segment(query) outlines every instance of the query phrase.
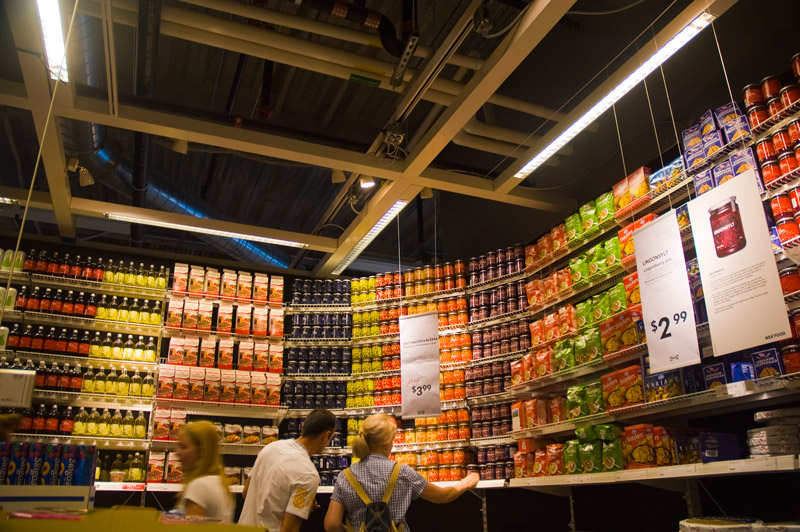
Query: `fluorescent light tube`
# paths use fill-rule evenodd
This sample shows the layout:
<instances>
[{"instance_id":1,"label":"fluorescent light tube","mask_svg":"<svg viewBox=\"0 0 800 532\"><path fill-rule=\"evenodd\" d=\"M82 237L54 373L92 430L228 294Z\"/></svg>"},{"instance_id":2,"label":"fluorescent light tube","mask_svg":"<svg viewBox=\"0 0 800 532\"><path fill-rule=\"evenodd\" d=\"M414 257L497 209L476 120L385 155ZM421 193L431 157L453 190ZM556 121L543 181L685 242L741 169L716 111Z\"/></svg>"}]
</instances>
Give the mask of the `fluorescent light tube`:
<instances>
[{"instance_id":1,"label":"fluorescent light tube","mask_svg":"<svg viewBox=\"0 0 800 532\"><path fill-rule=\"evenodd\" d=\"M50 72L51 79L68 82L68 72L65 54L65 48L60 11L58 0L37 0L37 4L45 48L45 52L48 69Z\"/></svg>"},{"instance_id":2,"label":"fluorescent light tube","mask_svg":"<svg viewBox=\"0 0 800 532\"><path fill-rule=\"evenodd\" d=\"M407 205L407 201L400 200L395 202L391 208L385 213L344 258L336 268L331 272L335 275L340 275L360 254L374 239L395 216Z\"/></svg>"},{"instance_id":3,"label":"fluorescent light tube","mask_svg":"<svg viewBox=\"0 0 800 532\"><path fill-rule=\"evenodd\" d=\"M715 17L708 13L703 13L686 26L646 61L569 127L518 171L514 176L521 179L526 177L564 146L645 78L711 23Z\"/></svg>"},{"instance_id":4,"label":"fluorescent light tube","mask_svg":"<svg viewBox=\"0 0 800 532\"><path fill-rule=\"evenodd\" d=\"M308 244L292 241L229 231L219 230L182 224L166 222L113 213L105 213L104 217L108 219L157 227L173 229L224 237L259 242L281 246L285 246L299 248L309 248Z\"/></svg>"}]
</instances>

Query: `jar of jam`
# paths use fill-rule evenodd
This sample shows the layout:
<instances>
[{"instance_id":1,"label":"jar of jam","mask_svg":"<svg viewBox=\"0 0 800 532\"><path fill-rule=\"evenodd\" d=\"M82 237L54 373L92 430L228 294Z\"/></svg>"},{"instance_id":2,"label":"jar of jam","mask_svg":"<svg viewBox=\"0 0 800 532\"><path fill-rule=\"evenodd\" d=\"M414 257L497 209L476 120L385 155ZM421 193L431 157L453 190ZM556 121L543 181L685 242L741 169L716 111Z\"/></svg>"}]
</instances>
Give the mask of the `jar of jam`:
<instances>
[{"instance_id":1,"label":"jar of jam","mask_svg":"<svg viewBox=\"0 0 800 532\"><path fill-rule=\"evenodd\" d=\"M800 275L798 272L797 266L789 266L785 268L782 268L779 272L781 287L784 295L800 291Z\"/></svg>"},{"instance_id":2,"label":"jar of jam","mask_svg":"<svg viewBox=\"0 0 800 532\"><path fill-rule=\"evenodd\" d=\"M792 148L791 141L787 129L783 128L772 135L772 140L775 150L779 153L791 150Z\"/></svg>"},{"instance_id":3,"label":"jar of jam","mask_svg":"<svg viewBox=\"0 0 800 532\"><path fill-rule=\"evenodd\" d=\"M761 86L758 84L751 84L745 86L742 91L743 98L746 108L750 108L752 106L757 104L764 103L764 96L761 90Z\"/></svg>"},{"instance_id":4,"label":"jar of jam","mask_svg":"<svg viewBox=\"0 0 800 532\"><path fill-rule=\"evenodd\" d=\"M796 79L800 80L800 53L796 53L791 59L791 68Z\"/></svg>"},{"instance_id":5,"label":"jar of jam","mask_svg":"<svg viewBox=\"0 0 800 532\"><path fill-rule=\"evenodd\" d=\"M778 157L778 161L782 176L797 170L798 164L796 156L794 152L790 152L788 153L783 153Z\"/></svg>"},{"instance_id":6,"label":"jar of jam","mask_svg":"<svg viewBox=\"0 0 800 532\"><path fill-rule=\"evenodd\" d=\"M786 216L793 216L794 212L791 201L788 194L778 194L770 199L770 205L774 218L780 218Z\"/></svg>"},{"instance_id":7,"label":"jar of jam","mask_svg":"<svg viewBox=\"0 0 800 532\"><path fill-rule=\"evenodd\" d=\"M781 89L779 95L782 103L785 108L789 107L799 100L800 100L800 90L797 85L787 85Z\"/></svg>"},{"instance_id":8,"label":"jar of jam","mask_svg":"<svg viewBox=\"0 0 800 532\"><path fill-rule=\"evenodd\" d=\"M790 327L792 331L792 337L796 339L798 336L798 331L800 331L800 309L795 309L789 312L789 317Z\"/></svg>"},{"instance_id":9,"label":"jar of jam","mask_svg":"<svg viewBox=\"0 0 800 532\"><path fill-rule=\"evenodd\" d=\"M793 344L781 348L781 354L784 364L786 374L794 374L800 372L800 346Z\"/></svg>"},{"instance_id":10,"label":"jar of jam","mask_svg":"<svg viewBox=\"0 0 800 532\"><path fill-rule=\"evenodd\" d=\"M761 91L764 97L768 99L778 96L781 89L780 81L777 76L771 75L761 80Z\"/></svg>"},{"instance_id":11,"label":"jar of jam","mask_svg":"<svg viewBox=\"0 0 800 532\"><path fill-rule=\"evenodd\" d=\"M765 138L756 143L756 151L760 162L764 163L763 162L773 157L777 157L777 153L772 142L771 138Z\"/></svg>"},{"instance_id":12,"label":"jar of jam","mask_svg":"<svg viewBox=\"0 0 800 532\"><path fill-rule=\"evenodd\" d=\"M439 474L439 468L436 466L429 466L428 471L428 481L431 482L438 482L440 481Z\"/></svg>"},{"instance_id":13,"label":"jar of jam","mask_svg":"<svg viewBox=\"0 0 800 532\"><path fill-rule=\"evenodd\" d=\"M780 166L777 159L771 158L762 162L761 167L761 172L763 180L765 185L770 183L780 178L782 174L781 173Z\"/></svg>"},{"instance_id":14,"label":"jar of jam","mask_svg":"<svg viewBox=\"0 0 800 532\"><path fill-rule=\"evenodd\" d=\"M794 144L800 141L800 120L794 120L787 126L787 130L789 134L791 142Z\"/></svg>"},{"instance_id":15,"label":"jar of jam","mask_svg":"<svg viewBox=\"0 0 800 532\"><path fill-rule=\"evenodd\" d=\"M743 225L738 205L735 196L732 196L722 202L716 204L709 208L710 222L715 249L716 253L719 258L725 257L737 252L744 248L746 244Z\"/></svg>"},{"instance_id":16,"label":"jar of jam","mask_svg":"<svg viewBox=\"0 0 800 532\"><path fill-rule=\"evenodd\" d=\"M767 100L767 108L770 116L775 116L779 114L783 111L784 107L780 98L781 97L775 97Z\"/></svg>"},{"instance_id":17,"label":"jar of jam","mask_svg":"<svg viewBox=\"0 0 800 532\"><path fill-rule=\"evenodd\" d=\"M754 105L748 109L748 120L751 128L755 128L762 123L768 120L770 115L768 109L765 105Z\"/></svg>"},{"instance_id":18,"label":"jar of jam","mask_svg":"<svg viewBox=\"0 0 800 532\"><path fill-rule=\"evenodd\" d=\"M779 238L781 243L784 244L797 238L800 237L800 229L797 223L793 217L789 216L790 217L785 217L775 220L775 222Z\"/></svg>"}]
</instances>

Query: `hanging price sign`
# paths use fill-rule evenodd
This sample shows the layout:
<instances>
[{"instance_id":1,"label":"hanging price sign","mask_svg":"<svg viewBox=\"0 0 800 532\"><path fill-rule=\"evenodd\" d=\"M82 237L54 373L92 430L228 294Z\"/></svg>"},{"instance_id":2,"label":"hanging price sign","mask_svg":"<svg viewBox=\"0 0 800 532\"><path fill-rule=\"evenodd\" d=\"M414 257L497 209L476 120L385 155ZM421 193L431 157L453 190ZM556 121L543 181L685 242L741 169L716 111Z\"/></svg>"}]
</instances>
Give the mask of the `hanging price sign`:
<instances>
[{"instance_id":1,"label":"hanging price sign","mask_svg":"<svg viewBox=\"0 0 800 532\"><path fill-rule=\"evenodd\" d=\"M676 215L673 210L633 233L642 305L642 310L649 353L651 372L656 373L699 363L700 355L691 295L682 243Z\"/></svg>"},{"instance_id":2,"label":"hanging price sign","mask_svg":"<svg viewBox=\"0 0 800 532\"><path fill-rule=\"evenodd\" d=\"M440 366L439 351L438 318L437 311L400 317L399 324L400 331L402 418L411 418L435 416L441 414L441 406L439 394L439 378Z\"/></svg>"}]
</instances>

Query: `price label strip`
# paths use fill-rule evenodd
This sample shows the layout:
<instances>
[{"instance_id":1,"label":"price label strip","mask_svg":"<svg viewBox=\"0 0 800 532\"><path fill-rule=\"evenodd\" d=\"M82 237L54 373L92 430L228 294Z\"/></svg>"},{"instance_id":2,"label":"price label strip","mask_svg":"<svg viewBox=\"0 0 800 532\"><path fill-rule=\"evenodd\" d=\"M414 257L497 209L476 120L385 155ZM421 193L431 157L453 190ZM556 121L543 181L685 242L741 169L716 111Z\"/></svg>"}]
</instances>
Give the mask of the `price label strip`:
<instances>
[{"instance_id":1,"label":"price label strip","mask_svg":"<svg viewBox=\"0 0 800 532\"><path fill-rule=\"evenodd\" d=\"M701 361L691 294L682 243L676 215L673 210L633 233L642 305L642 310L649 353L651 373L656 373L696 364Z\"/></svg>"},{"instance_id":2,"label":"price label strip","mask_svg":"<svg viewBox=\"0 0 800 532\"><path fill-rule=\"evenodd\" d=\"M441 414L439 379L440 366L438 336L438 312L401 316L399 323L400 329L401 363L401 387L402 403L401 414L403 418L410 418L437 416Z\"/></svg>"}]
</instances>

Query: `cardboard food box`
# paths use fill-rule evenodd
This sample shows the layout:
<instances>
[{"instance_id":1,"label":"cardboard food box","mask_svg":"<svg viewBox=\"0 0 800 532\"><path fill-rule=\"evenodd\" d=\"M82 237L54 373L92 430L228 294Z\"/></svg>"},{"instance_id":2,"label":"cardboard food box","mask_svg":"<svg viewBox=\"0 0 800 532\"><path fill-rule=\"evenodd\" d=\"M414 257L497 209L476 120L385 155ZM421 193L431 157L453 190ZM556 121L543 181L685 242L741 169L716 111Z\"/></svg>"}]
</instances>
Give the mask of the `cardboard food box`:
<instances>
[{"instance_id":1,"label":"cardboard food box","mask_svg":"<svg viewBox=\"0 0 800 532\"><path fill-rule=\"evenodd\" d=\"M623 282L627 305L630 307L636 306L641 304L641 297L639 287L638 272L634 272L624 277Z\"/></svg>"},{"instance_id":2,"label":"cardboard food box","mask_svg":"<svg viewBox=\"0 0 800 532\"><path fill-rule=\"evenodd\" d=\"M220 394L219 403L234 403L237 395L236 382L237 372L230 370L222 370L220 373Z\"/></svg>"},{"instance_id":3,"label":"cardboard food box","mask_svg":"<svg viewBox=\"0 0 800 532\"><path fill-rule=\"evenodd\" d=\"M215 367L216 357L216 341L212 338L203 338L200 345L199 364L200 367L211 368Z\"/></svg>"},{"instance_id":4,"label":"cardboard food box","mask_svg":"<svg viewBox=\"0 0 800 532\"><path fill-rule=\"evenodd\" d=\"M184 343L185 339L181 337L173 337L169 339L168 356L167 363L173 365L184 365L184 352L185 354Z\"/></svg>"},{"instance_id":5,"label":"cardboard food box","mask_svg":"<svg viewBox=\"0 0 800 532\"><path fill-rule=\"evenodd\" d=\"M189 273L189 265L184 263L176 263L173 269L173 283L172 292L182 294L187 292Z\"/></svg>"},{"instance_id":6,"label":"cardboard food box","mask_svg":"<svg viewBox=\"0 0 800 532\"><path fill-rule=\"evenodd\" d=\"M186 410L180 409L172 409L170 412L170 418L169 440L176 441L179 439L179 434L182 427L186 424L187 416Z\"/></svg>"},{"instance_id":7,"label":"cardboard food box","mask_svg":"<svg viewBox=\"0 0 800 532\"><path fill-rule=\"evenodd\" d=\"M284 309L276 309L274 308L269 310L269 335L278 337L284 335Z\"/></svg>"},{"instance_id":8,"label":"cardboard food box","mask_svg":"<svg viewBox=\"0 0 800 532\"><path fill-rule=\"evenodd\" d=\"M703 194L714 188L713 177L712 171L707 169L694 175L693 177L695 190L698 196Z\"/></svg>"},{"instance_id":9,"label":"cardboard food box","mask_svg":"<svg viewBox=\"0 0 800 532\"><path fill-rule=\"evenodd\" d=\"M267 303L269 296L269 277L267 274L257 273L254 275L253 286L253 301L256 303Z\"/></svg>"},{"instance_id":10,"label":"cardboard food box","mask_svg":"<svg viewBox=\"0 0 800 532\"><path fill-rule=\"evenodd\" d=\"M284 346L280 344L270 344L269 349L269 373L279 375L283 373L283 360Z\"/></svg>"},{"instance_id":11,"label":"cardboard food box","mask_svg":"<svg viewBox=\"0 0 800 532\"><path fill-rule=\"evenodd\" d=\"M187 290L189 294L196 295L201 295L204 293L205 283L205 268L202 266L191 265L189 273L189 282Z\"/></svg>"},{"instance_id":12,"label":"cardboard food box","mask_svg":"<svg viewBox=\"0 0 800 532\"><path fill-rule=\"evenodd\" d=\"M283 303L284 282L284 278L281 276L274 275L270 277L269 286L269 303L278 305Z\"/></svg>"},{"instance_id":13,"label":"cardboard food box","mask_svg":"<svg viewBox=\"0 0 800 532\"><path fill-rule=\"evenodd\" d=\"M175 366L175 371L174 388L172 396L173 399L188 399L190 367Z\"/></svg>"},{"instance_id":14,"label":"cardboard food box","mask_svg":"<svg viewBox=\"0 0 800 532\"><path fill-rule=\"evenodd\" d=\"M696 124L682 131L681 135L683 146L684 151L701 144L702 140L701 139L702 135L700 126Z\"/></svg>"},{"instance_id":15,"label":"cardboard food box","mask_svg":"<svg viewBox=\"0 0 800 532\"><path fill-rule=\"evenodd\" d=\"M192 330L197 330L199 304L199 300L193 299L186 299L184 302L182 328Z\"/></svg>"},{"instance_id":16,"label":"cardboard food box","mask_svg":"<svg viewBox=\"0 0 800 532\"><path fill-rule=\"evenodd\" d=\"M250 341L241 341L239 344L237 365L237 369L243 371L251 371L253 368L254 342Z\"/></svg>"},{"instance_id":17,"label":"cardboard food box","mask_svg":"<svg viewBox=\"0 0 800 532\"><path fill-rule=\"evenodd\" d=\"M624 405L625 407L643 403L645 399L643 385L642 369L641 365L637 364L617 371L617 375L619 391L624 399Z\"/></svg>"},{"instance_id":18,"label":"cardboard food box","mask_svg":"<svg viewBox=\"0 0 800 532\"><path fill-rule=\"evenodd\" d=\"M165 480L166 458L166 452L150 451L148 458L148 466L146 474L146 483L163 483Z\"/></svg>"},{"instance_id":19,"label":"cardboard food box","mask_svg":"<svg viewBox=\"0 0 800 532\"><path fill-rule=\"evenodd\" d=\"M207 368L205 374L205 380L204 401L209 402L220 402L221 384L221 370L214 368Z\"/></svg>"},{"instance_id":20,"label":"cardboard food box","mask_svg":"<svg viewBox=\"0 0 800 532\"><path fill-rule=\"evenodd\" d=\"M721 131L716 130L708 133L702 137L703 154L706 159L712 156L723 148L725 144Z\"/></svg>"},{"instance_id":21,"label":"cardboard food box","mask_svg":"<svg viewBox=\"0 0 800 532\"><path fill-rule=\"evenodd\" d=\"M512 431L519 431L526 427L527 427L526 414L524 406L523 401L516 401L511 404L510 408L511 410L511 419Z\"/></svg>"},{"instance_id":22,"label":"cardboard food box","mask_svg":"<svg viewBox=\"0 0 800 532\"><path fill-rule=\"evenodd\" d=\"M183 298L170 298L170 299L167 309L166 327L180 328L182 323L184 302Z\"/></svg>"},{"instance_id":23,"label":"cardboard food box","mask_svg":"<svg viewBox=\"0 0 800 532\"><path fill-rule=\"evenodd\" d=\"M262 338L267 337L268 333L269 323L268 319L269 313L269 309L265 307L253 307L253 336Z\"/></svg>"},{"instance_id":24,"label":"cardboard food box","mask_svg":"<svg viewBox=\"0 0 800 532\"><path fill-rule=\"evenodd\" d=\"M236 298L236 296L238 285L238 276L236 271L224 269L222 274L221 283L221 291L220 295L222 299L226 299L231 300Z\"/></svg>"},{"instance_id":25,"label":"cardboard food box","mask_svg":"<svg viewBox=\"0 0 800 532\"><path fill-rule=\"evenodd\" d=\"M233 332L233 305L229 303L221 302L218 307L217 326L217 331L221 333L229 333Z\"/></svg>"},{"instance_id":26,"label":"cardboard food box","mask_svg":"<svg viewBox=\"0 0 800 532\"><path fill-rule=\"evenodd\" d=\"M198 362L199 350L200 339L195 337L196 338L186 338L184 341L184 358L183 365L188 366L197 366Z\"/></svg>"},{"instance_id":27,"label":"cardboard food box","mask_svg":"<svg viewBox=\"0 0 800 532\"><path fill-rule=\"evenodd\" d=\"M240 404L249 404L251 401L251 380L249 371L237 371L235 378L236 395L235 396L235 403Z\"/></svg>"},{"instance_id":28,"label":"cardboard food box","mask_svg":"<svg viewBox=\"0 0 800 532\"><path fill-rule=\"evenodd\" d=\"M252 295L252 275L247 272L238 272L237 277L237 300L243 302L250 302Z\"/></svg>"},{"instance_id":29,"label":"cardboard food box","mask_svg":"<svg viewBox=\"0 0 800 532\"><path fill-rule=\"evenodd\" d=\"M253 359L253 367L254 371L267 372L269 368L269 344L265 342L254 342Z\"/></svg>"},{"instance_id":30,"label":"cardboard food box","mask_svg":"<svg viewBox=\"0 0 800 532\"><path fill-rule=\"evenodd\" d=\"M620 244L620 249L622 258L632 257L635 253L633 238L633 232L635 228L635 222L631 222L618 231L618 237Z\"/></svg>"},{"instance_id":31,"label":"cardboard food box","mask_svg":"<svg viewBox=\"0 0 800 532\"><path fill-rule=\"evenodd\" d=\"M280 376L272 373L267 373L267 396L266 405L271 406L280 406L280 391L281 383Z\"/></svg>"},{"instance_id":32,"label":"cardboard food box","mask_svg":"<svg viewBox=\"0 0 800 532\"><path fill-rule=\"evenodd\" d=\"M158 380L157 397L162 398L172 398L174 390L175 366L163 365L159 367L158 376Z\"/></svg>"},{"instance_id":33,"label":"cardboard food box","mask_svg":"<svg viewBox=\"0 0 800 532\"><path fill-rule=\"evenodd\" d=\"M653 427L653 434L656 457L656 465L660 467L673 465L677 465L677 449L668 429L660 426Z\"/></svg>"},{"instance_id":34,"label":"cardboard food box","mask_svg":"<svg viewBox=\"0 0 800 532\"><path fill-rule=\"evenodd\" d=\"M614 353L638 344L644 341L644 337L640 333L643 329L641 312L640 308L633 308L620 313L602 322L600 326L601 339L605 355L606 354Z\"/></svg>"},{"instance_id":35,"label":"cardboard food box","mask_svg":"<svg viewBox=\"0 0 800 532\"><path fill-rule=\"evenodd\" d=\"M219 340L218 361L216 366L220 369L232 369L233 365L234 345L234 340L229 338L224 338Z\"/></svg>"},{"instance_id":36,"label":"cardboard food box","mask_svg":"<svg viewBox=\"0 0 800 532\"><path fill-rule=\"evenodd\" d=\"M251 404L262 405L266 405L267 395L266 389L267 377L265 373L251 372Z\"/></svg>"},{"instance_id":37,"label":"cardboard food box","mask_svg":"<svg viewBox=\"0 0 800 532\"><path fill-rule=\"evenodd\" d=\"M174 451L168 453L167 460L167 468L165 476L166 480L166 483L175 484L181 484L183 481L183 472L180 459Z\"/></svg>"},{"instance_id":38,"label":"cardboard food box","mask_svg":"<svg viewBox=\"0 0 800 532\"><path fill-rule=\"evenodd\" d=\"M211 268L207 268L205 273L204 286L204 295L211 298L219 297L220 293L220 284L221 278L220 273L218 270Z\"/></svg>"},{"instance_id":39,"label":"cardboard food box","mask_svg":"<svg viewBox=\"0 0 800 532\"><path fill-rule=\"evenodd\" d=\"M623 456L625 463L625 469L636 469L647 468L656 466L656 459L655 444L653 434L653 425L647 424L642 424L628 427L623 431L621 438L623 447Z\"/></svg>"},{"instance_id":40,"label":"cardboard food box","mask_svg":"<svg viewBox=\"0 0 800 532\"><path fill-rule=\"evenodd\" d=\"M731 165L729 160L724 160L712 168L712 172L713 186L716 187L726 182L734 177L732 165Z\"/></svg>"},{"instance_id":41,"label":"cardboard food box","mask_svg":"<svg viewBox=\"0 0 800 532\"><path fill-rule=\"evenodd\" d=\"M616 211L623 209L629 205L632 201L631 194L629 190L627 178L625 178L617 183L612 187L612 191L614 202L614 206Z\"/></svg>"},{"instance_id":42,"label":"cardboard food box","mask_svg":"<svg viewBox=\"0 0 800 532\"><path fill-rule=\"evenodd\" d=\"M636 170L627 176L628 188L631 195L631 201L633 202L648 195L649 191L649 176L651 173L651 169L647 167L641 167Z\"/></svg>"},{"instance_id":43,"label":"cardboard food box","mask_svg":"<svg viewBox=\"0 0 800 532\"><path fill-rule=\"evenodd\" d=\"M251 335L252 319L252 307L248 304L239 304L236 310L236 323L235 332L239 335Z\"/></svg>"},{"instance_id":44,"label":"cardboard food box","mask_svg":"<svg viewBox=\"0 0 800 532\"><path fill-rule=\"evenodd\" d=\"M190 373L188 397L189 400L200 401L204 401L205 389L205 368L195 367L190 368Z\"/></svg>"}]
</instances>

